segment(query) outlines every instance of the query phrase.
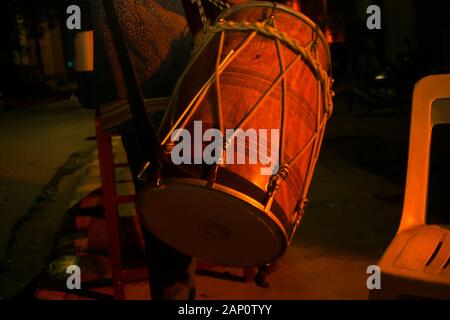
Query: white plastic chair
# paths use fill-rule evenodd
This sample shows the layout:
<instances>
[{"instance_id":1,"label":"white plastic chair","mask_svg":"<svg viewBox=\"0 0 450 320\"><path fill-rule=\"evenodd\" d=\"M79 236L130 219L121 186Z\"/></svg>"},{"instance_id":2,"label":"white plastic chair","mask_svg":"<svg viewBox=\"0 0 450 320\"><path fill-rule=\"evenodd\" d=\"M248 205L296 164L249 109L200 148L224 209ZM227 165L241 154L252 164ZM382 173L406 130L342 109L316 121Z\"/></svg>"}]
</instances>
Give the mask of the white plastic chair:
<instances>
[{"instance_id":1,"label":"white plastic chair","mask_svg":"<svg viewBox=\"0 0 450 320\"><path fill-rule=\"evenodd\" d=\"M450 299L450 226L426 225L430 154L432 130L435 125L442 124L450 124L450 74L445 75L436 75L425 77L416 84L414 91L413 99L408 168L403 212L400 226L396 236L384 254L379 264L381 271L381 290L371 290L370 299L389 299L413 297L436 299ZM450 194L450 180L448 188Z\"/></svg>"}]
</instances>

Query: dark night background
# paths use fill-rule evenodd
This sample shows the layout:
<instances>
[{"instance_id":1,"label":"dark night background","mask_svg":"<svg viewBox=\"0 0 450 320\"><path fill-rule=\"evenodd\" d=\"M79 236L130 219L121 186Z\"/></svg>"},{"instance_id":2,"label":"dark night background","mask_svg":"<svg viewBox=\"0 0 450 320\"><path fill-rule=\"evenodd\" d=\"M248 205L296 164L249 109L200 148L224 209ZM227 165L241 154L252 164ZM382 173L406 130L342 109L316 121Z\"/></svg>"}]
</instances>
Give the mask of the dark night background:
<instances>
[{"instance_id":1,"label":"dark night background","mask_svg":"<svg viewBox=\"0 0 450 320\"><path fill-rule=\"evenodd\" d=\"M304 12L322 25L328 23L332 29L345 31L345 43L333 45L335 69L335 74L338 79L347 80L357 73L358 66L367 62L368 56L373 56L382 63L395 63L399 55L410 51L414 56L417 67L423 73L449 70L450 49L448 17L450 6L447 1L433 0L429 1L409 0L383 1L350 0L346 1L328 0L328 15L323 17L324 0L303 0L302 4ZM82 29L90 29L89 1L47 0L6 0L1 3L0 17L1 25L1 62L2 77L1 90L6 97L12 97L25 85L30 90L35 92L37 88L41 89L45 83L59 86L71 81L71 62L73 62L73 41L74 31L68 31L65 27L65 10L69 4L78 4L82 9ZM37 44L44 37L45 33L58 27L61 37L65 66L55 74L46 74L41 49ZM365 28L366 9L369 4L378 4L382 10L382 31L371 31ZM20 40L21 32L26 34L27 41Z\"/></svg>"},{"instance_id":2,"label":"dark night background","mask_svg":"<svg viewBox=\"0 0 450 320\"><path fill-rule=\"evenodd\" d=\"M354 0L344 1L302 0L302 5L304 13L323 26L328 25L333 35L339 42L332 45L335 78L338 86L357 81L362 71L375 65L385 66L398 64L402 56L409 55L415 70L414 78L427 73L447 72L450 67L450 27L448 23L450 4L446 1L435 0L427 1L411 0L379 1ZM75 32L65 29L66 9L69 4L78 4L82 10L82 30L91 29L89 6L89 1L47 0L5 0L0 4L1 38L2 43L0 60L2 73L0 89L5 99L13 99L27 95L41 95L45 92L50 94L51 89L62 87L73 81L73 62L74 57L73 42ZM61 37L61 43L53 44L61 46L63 63L53 68L47 67L49 57L41 48L46 45L45 38L50 31ZM366 9L369 4L378 4L382 10L382 30L369 30L364 26L367 17Z\"/></svg>"}]
</instances>

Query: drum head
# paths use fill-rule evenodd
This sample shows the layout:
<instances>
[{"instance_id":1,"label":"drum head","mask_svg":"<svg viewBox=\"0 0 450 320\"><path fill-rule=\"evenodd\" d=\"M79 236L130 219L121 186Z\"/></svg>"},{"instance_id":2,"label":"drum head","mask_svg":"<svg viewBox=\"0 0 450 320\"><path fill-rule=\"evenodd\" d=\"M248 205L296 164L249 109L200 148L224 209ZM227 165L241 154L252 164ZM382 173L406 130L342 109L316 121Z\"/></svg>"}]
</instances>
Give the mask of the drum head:
<instances>
[{"instance_id":1,"label":"drum head","mask_svg":"<svg viewBox=\"0 0 450 320\"><path fill-rule=\"evenodd\" d=\"M137 210L146 228L162 240L176 249L186 254L218 265L239 267L261 265L274 259L283 253L287 245L286 237L283 232L272 216L248 201L245 196L239 197L223 190L209 188L205 187L203 181L203 185L179 184L168 184L157 187L148 186L139 192L137 202Z\"/></svg>"}]
</instances>

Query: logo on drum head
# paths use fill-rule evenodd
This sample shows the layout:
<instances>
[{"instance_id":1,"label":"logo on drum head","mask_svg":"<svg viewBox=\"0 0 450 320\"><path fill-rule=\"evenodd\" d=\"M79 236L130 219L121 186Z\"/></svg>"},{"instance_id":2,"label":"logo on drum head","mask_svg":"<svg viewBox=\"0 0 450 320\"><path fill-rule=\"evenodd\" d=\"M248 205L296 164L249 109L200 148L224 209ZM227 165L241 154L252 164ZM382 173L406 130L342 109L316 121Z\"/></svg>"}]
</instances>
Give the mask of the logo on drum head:
<instances>
[{"instance_id":1,"label":"logo on drum head","mask_svg":"<svg viewBox=\"0 0 450 320\"><path fill-rule=\"evenodd\" d=\"M230 236L230 231L224 226L220 224L214 223L209 223L202 226L200 232L203 241L207 242L211 242L228 239Z\"/></svg>"},{"instance_id":2,"label":"logo on drum head","mask_svg":"<svg viewBox=\"0 0 450 320\"><path fill-rule=\"evenodd\" d=\"M238 164L260 165L260 174L266 176L272 176L278 171L279 167L278 154L279 156L279 144L280 134L279 129L225 129L225 139L220 129L212 128L203 131L203 126L202 121L194 121L193 130L177 129L172 133L171 138L175 145L171 152L171 160L176 165L205 164L209 165L218 164L225 164L229 165Z\"/></svg>"}]
</instances>

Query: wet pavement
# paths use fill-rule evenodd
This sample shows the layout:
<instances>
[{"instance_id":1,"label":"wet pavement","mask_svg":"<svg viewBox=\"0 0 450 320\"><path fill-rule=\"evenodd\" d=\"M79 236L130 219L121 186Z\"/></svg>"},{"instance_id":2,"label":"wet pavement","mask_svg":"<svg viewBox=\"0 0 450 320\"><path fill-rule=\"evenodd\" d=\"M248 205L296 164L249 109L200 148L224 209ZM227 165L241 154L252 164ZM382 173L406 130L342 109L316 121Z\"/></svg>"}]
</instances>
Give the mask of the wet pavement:
<instances>
[{"instance_id":1,"label":"wet pavement","mask_svg":"<svg viewBox=\"0 0 450 320\"><path fill-rule=\"evenodd\" d=\"M82 166L86 152L90 153L95 146L95 141L85 139L94 135L94 118L93 111L83 109L76 101L66 100L42 105L37 105L26 108L8 109L0 113L0 268L0 297L17 293L32 280L48 258L55 234L59 227L68 205L63 203L69 201L72 196L69 191L74 178L73 174ZM7 272L12 269L19 273L14 275ZM29 257L23 261L19 259Z\"/></svg>"}]
</instances>

